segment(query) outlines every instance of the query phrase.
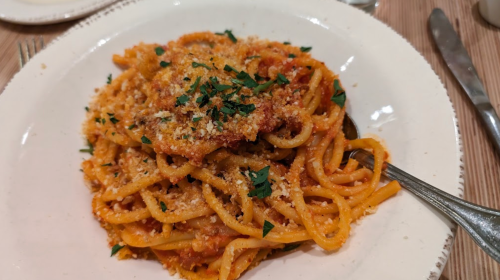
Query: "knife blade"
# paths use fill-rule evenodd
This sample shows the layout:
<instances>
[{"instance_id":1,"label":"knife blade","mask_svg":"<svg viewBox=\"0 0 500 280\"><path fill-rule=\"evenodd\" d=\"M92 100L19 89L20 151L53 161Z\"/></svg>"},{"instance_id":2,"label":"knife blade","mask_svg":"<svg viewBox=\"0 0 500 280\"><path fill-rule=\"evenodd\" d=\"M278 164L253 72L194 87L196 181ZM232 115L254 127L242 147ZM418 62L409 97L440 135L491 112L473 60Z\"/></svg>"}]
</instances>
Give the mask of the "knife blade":
<instances>
[{"instance_id":1,"label":"knife blade","mask_svg":"<svg viewBox=\"0 0 500 280\"><path fill-rule=\"evenodd\" d=\"M441 9L435 8L429 17L429 25L431 33L447 65L466 93L477 110L486 128L487 133L491 140L498 154L500 155L500 122L499 118L490 102L483 85L480 79L468 53L447 17Z\"/></svg>"}]
</instances>

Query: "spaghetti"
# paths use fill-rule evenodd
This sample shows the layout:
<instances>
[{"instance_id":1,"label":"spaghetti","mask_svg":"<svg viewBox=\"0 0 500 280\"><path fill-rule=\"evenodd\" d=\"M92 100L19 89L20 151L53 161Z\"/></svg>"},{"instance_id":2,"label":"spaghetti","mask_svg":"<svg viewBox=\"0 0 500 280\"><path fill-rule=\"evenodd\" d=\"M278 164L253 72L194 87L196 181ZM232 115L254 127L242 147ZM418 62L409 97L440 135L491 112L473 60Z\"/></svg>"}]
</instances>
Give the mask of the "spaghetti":
<instances>
[{"instance_id":1,"label":"spaghetti","mask_svg":"<svg viewBox=\"0 0 500 280\"><path fill-rule=\"evenodd\" d=\"M337 250L349 237L350 223L375 210L377 205L401 189L396 181L379 188L381 172L386 154L382 146L373 139L346 140L341 128L345 112L345 94L336 75L308 54L309 48L299 48L287 44L249 38L245 40L235 38L230 31L220 34L206 32L187 34L165 45L139 44L112 58L114 62L124 67L124 72L99 90L89 106L84 128L93 156L82 163L85 178L94 193L92 205L94 215L108 232L109 242L118 258L156 258L173 273L179 273L186 279L235 279L277 250L311 239L325 250ZM346 151L360 148L372 151L375 159L374 170L367 170L352 159L343 164L342 155Z\"/></svg>"}]
</instances>

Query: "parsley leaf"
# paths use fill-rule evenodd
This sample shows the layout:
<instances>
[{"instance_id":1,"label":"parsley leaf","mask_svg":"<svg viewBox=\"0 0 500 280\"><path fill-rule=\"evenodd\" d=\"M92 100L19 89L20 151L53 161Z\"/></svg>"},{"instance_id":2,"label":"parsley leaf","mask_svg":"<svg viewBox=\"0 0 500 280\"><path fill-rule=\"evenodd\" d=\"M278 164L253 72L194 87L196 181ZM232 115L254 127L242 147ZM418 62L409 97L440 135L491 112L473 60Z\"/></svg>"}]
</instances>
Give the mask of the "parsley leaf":
<instances>
[{"instance_id":1,"label":"parsley leaf","mask_svg":"<svg viewBox=\"0 0 500 280\"><path fill-rule=\"evenodd\" d=\"M142 161L145 163L149 162L148 161L148 158L147 158Z\"/></svg>"},{"instance_id":2,"label":"parsley leaf","mask_svg":"<svg viewBox=\"0 0 500 280\"><path fill-rule=\"evenodd\" d=\"M119 173L117 172L116 173L115 171L114 176L116 179Z\"/></svg>"},{"instance_id":3,"label":"parsley leaf","mask_svg":"<svg viewBox=\"0 0 500 280\"><path fill-rule=\"evenodd\" d=\"M231 115L235 113L236 111L236 110L228 108L229 107L222 107L221 110L221 112L227 114Z\"/></svg>"},{"instance_id":4,"label":"parsley leaf","mask_svg":"<svg viewBox=\"0 0 500 280\"><path fill-rule=\"evenodd\" d=\"M331 101L335 103L341 107L342 109L345 105L346 97L345 91L340 85L340 83L338 79L335 79L334 82L334 93L332 97L331 96Z\"/></svg>"},{"instance_id":5,"label":"parsley leaf","mask_svg":"<svg viewBox=\"0 0 500 280\"><path fill-rule=\"evenodd\" d=\"M291 43L287 41L283 42L284 45L290 45Z\"/></svg>"},{"instance_id":6,"label":"parsley leaf","mask_svg":"<svg viewBox=\"0 0 500 280\"><path fill-rule=\"evenodd\" d=\"M196 128L192 127L191 128L192 131L196 131Z\"/></svg>"},{"instance_id":7,"label":"parsley leaf","mask_svg":"<svg viewBox=\"0 0 500 280\"><path fill-rule=\"evenodd\" d=\"M178 107L176 106L185 105L189 100L189 96L188 96L184 94L179 97L177 97L175 106Z\"/></svg>"},{"instance_id":8,"label":"parsley leaf","mask_svg":"<svg viewBox=\"0 0 500 280\"><path fill-rule=\"evenodd\" d=\"M227 34L227 35L232 42L235 43L237 42L237 38L233 35L231 30L226 30L223 32L217 32L214 34L219 35L223 35Z\"/></svg>"},{"instance_id":9,"label":"parsley leaf","mask_svg":"<svg viewBox=\"0 0 500 280\"><path fill-rule=\"evenodd\" d=\"M123 248L126 246L121 246L118 244L114 245L112 248L110 257L112 257L114 255Z\"/></svg>"},{"instance_id":10,"label":"parsley leaf","mask_svg":"<svg viewBox=\"0 0 500 280\"><path fill-rule=\"evenodd\" d=\"M279 85L286 84L290 84L290 82L285 76L280 73L278 73L277 76L278 76L277 78L277 82Z\"/></svg>"},{"instance_id":11,"label":"parsley leaf","mask_svg":"<svg viewBox=\"0 0 500 280\"><path fill-rule=\"evenodd\" d=\"M151 140L149 139L148 139L144 134L141 138L142 143L147 144L152 144Z\"/></svg>"},{"instance_id":12,"label":"parsley leaf","mask_svg":"<svg viewBox=\"0 0 500 280\"><path fill-rule=\"evenodd\" d=\"M171 65L171 62L169 62L161 61L160 64L161 67L165 68L170 65Z\"/></svg>"},{"instance_id":13,"label":"parsley leaf","mask_svg":"<svg viewBox=\"0 0 500 280\"><path fill-rule=\"evenodd\" d=\"M109 74L107 78L107 84L111 84L112 78L112 74Z\"/></svg>"},{"instance_id":14,"label":"parsley leaf","mask_svg":"<svg viewBox=\"0 0 500 280\"><path fill-rule=\"evenodd\" d=\"M195 117L197 118L193 118L192 121L195 123L201 120L203 118L201 117Z\"/></svg>"},{"instance_id":15,"label":"parsley leaf","mask_svg":"<svg viewBox=\"0 0 500 280\"><path fill-rule=\"evenodd\" d=\"M92 155L93 155L94 149L92 144L88 139L87 142L88 148L86 149L80 149L79 152L83 152L88 153Z\"/></svg>"},{"instance_id":16,"label":"parsley leaf","mask_svg":"<svg viewBox=\"0 0 500 280\"><path fill-rule=\"evenodd\" d=\"M259 55L255 56L250 56L245 59L248 59L261 58L261 56L257 56Z\"/></svg>"},{"instance_id":17,"label":"parsley leaf","mask_svg":"<svg viewBox=\"0 0 500 280\"><path fill-rule=\"evenodd\" d=\"M313 48L311 47L300 47L300 51L303 52L308 52Z\"/></svg>"},{"instance_id":18,"label":"parsley leaf","mask_svg":"<svg viewBox=\"0 0 500 280\"><path fill-rule=\"evenodd\" d=\"M272 193L271 185L270 183L267 179L269 174L270 166L267 166L262 169L258 171L254 171L250 170L250 178L252 182L255 187L255 189L248 193L248 197L251 197L256 196L260 199L262 199L271 195Z\"/></svg>"},{"instance_id":19,"label":"parsley leaf","mask_svg":"<svg viewBox=\"0 0 500 280\"><path fill-rule=\"evenodd\" d=\"M239 71L238 71L233 67L229 65L226 64L224 67L224 70L229 72L232 71L236 73L239 73Z\"/></svg>"},{"instance_id":20,"label":"parsley leaf","mask_svg":"<svg viewBox=\"0 0 500 280\"><path fill-rule=\"evenodd\" d=\"M134 124L133 124L129 126L128 129L129 130L131 130L137 126Z\"/></svg>"},{"instance_id":21,"label":"parsley leaf","mask_svg":"<svg viewBox=\"0 0 500 280\"><path fill-rule=\"evenodd\" d=\"M162 123L167 122L171 120L171 118L162 117L161 120Z\"/></svg>"},{"instance_id":22,"label":"parsley leaf","mask_svg":"<svg viewBox=\"0 0 500 280\"><path fill-rule=\"evenodd\" d=\"M104 166L102 167L107 166L112 166L112 164L110 163L104 163L106 164L101 164L101 166Z\"/></svg>"},{"instance_id":23,"label":"parsley leaf","mask_svg":"<svg viewBox=\"0 0 500 280\"><path fill-rule=\"evenodd\" d=\"M222 132L223 128L223 126L222 122L221 122L217 120L216 122L217 124L217 130L220 132Z\"/></svg>"},{"instance_id":24,"label":"parsley leaf","mask_svg":"<svg viewBox=\"0 0 500 280\"><path fill-rule=\"evenodd\" d=\"M110 120L113 124L115 124L120 121L113 116L112 117L111 115Z\"/></svg>"},{"instance_id":25,"label":"parsley leaf","mask_svg":"<svg viewBox=\"0 0 500 280\"><path fill-rule=\"evenodd\" d=\"M202 67L207 68L205 69L211 70L211 68L205 64L203 63L192 62L192 66L193 68Z\"/></svg>"},{"instance_id":26,"label":"parsley leaf","mask_svg":"<svg viewBox=\"0 0 500 280\"><path fill-rule=\"evenodd\" d=\"M232 86L230 85L224 85L217 83L217 81L216 77L210 77L210 81L212 85L217 91L221 92L228 89L232 88Z\"/></svg>"},{"instance_id":27,"label":"parsley leaf","mask_svg":"<svg viewBox=\"0 0 500 280\"><path fill-rule=\"evenodd\" d=\"M192 80L188 77L184 77L183 80L186 81L190 81Z\"/></svg>"},{"instance_id":28,"label":"parsley leaf","mask_svg":"<svg viewBox=\"0 0 500 280\"><path fill-rule=\"evenodd\" d=\"M244 85L244 82L241 81L236 79L231 79L231 82L236 84L243 85Z\"/></svg>"},{"instance_id":29,"label":"parsley leaf","mask_svg":"<svg viewBox=\"0 0 500 280\"><path fill-rule=\"evenodd\" d=\"M188 139L190 135L183 135L182 139L183 138L184 139Z\"/></svg>"},{"instance_id":30,"label":"parsley leaf","mask_svg":"<svg viewBox=\"0 0 500 280\"><path fill-rule=\"evenodd\" d=\"M290 53L288 56L288 58L294 58L297 56L294 54Z\"/></svg>"},{"instance_id":31,"label":"parsley leaf","mask_svg":"<svg viewBox=\"0 0 500 280\"><path fill-rule=\"evenodd\" d=\"M255 80L257 81L261 81L266 80L264 79L266 78L262 77L256 73L255 75L254 73Z\"/></svg>"},{"instance_id":32,"label":"parsley leaf","mask_svg":"<svg viewBox=\"0 0 500 280\"><path fill-rule=\"evenodd\" d=\"M157 56L160 56L164 54L165 52L165 50L160 46L159 46L155 48L155 52Z\"/></svg>"},{"instance_id":33,"label":"parsley leaf","mask_svg":"<svg viewBox=\"0 0 500 280\"><path fill-rule=\"evenodd\" d=\"M193 84L191 85L189 90L185 92L189 93L193 93L195 91L198 86L200 82L201 78L202 77L198 76ZM186 78L183 79L186 80L187 76ZM188 79L190 80L189 77Z\"/></svg>"},{"instance_id":34,"label":"parsley leaf","mask_svg":"<svg viewBox=\"0 0 500 280\"><path fill-rule=\"evenodd\" d=\"M259 92L264 90L268 88L273 84L275 83L273 82L275 81L271 80L265 83L261 84L254 88L253 92L254 94L258 94Z\"/></svg>"},{"instance_id":35,"label":"parsley leaf","mask_svg":"<svg viewBox=\"0 0 500 280\"><path fill-rule=\"evenodd\" d=\"M85 107L85 109L88 113L89 111L89 107Z\"/></svg>"},{"instance_id":36,"label":"parsley leaf","mask_svg":"<svg viewBox=\"0 0 500 280\"><path fill-rule=\"evenodd\" d=\"M161 200L160 205L162 212L164 212L168 209L167 208L166 204L162 201Z\"/></svg>"},{"instance_id":37,"label":"parsley leaf","mask_svg":"<svg viewBox=\"0 0 500 280\"><path fill-rule=\"evenodd\" d=\"M263 227L263 237L265 237L274 227L274 225L266 220L265 221Z\"/></svg>"},{"instance_id":38,"label":"parsley leaf","mask_svg":"<svg viewBox=\"0 0 500 280\"><path fill-rule=\"evenodd\" d=\"M284 252L294 250L301 246L301 243L298 243L294 244L288 244L281 250L284 251L286 251Z\"/></svg>"}]
</instances>

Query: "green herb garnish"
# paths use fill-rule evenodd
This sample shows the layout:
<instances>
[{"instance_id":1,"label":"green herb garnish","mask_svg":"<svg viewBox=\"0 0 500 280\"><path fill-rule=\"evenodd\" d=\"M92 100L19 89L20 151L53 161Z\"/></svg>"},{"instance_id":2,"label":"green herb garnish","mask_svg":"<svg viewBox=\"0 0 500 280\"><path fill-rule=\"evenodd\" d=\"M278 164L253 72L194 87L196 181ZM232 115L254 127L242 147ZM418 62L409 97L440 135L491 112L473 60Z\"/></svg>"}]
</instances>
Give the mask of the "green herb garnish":
<instances>
[{"instance_id":1,"label":"green herb garnish","mask_svg":"<svg viewBox=\"0 0 500 280\"><path fill-rule=\"evenodd\" d=\"M239 71L238 71L233 67L229 65L226 64L224 67L224 70L229 72L232 71L236 73L239 73Z\"/></svg>"},{"instance_id":2,"label":"green herb garnish","mask_svg":"<svg viewBox=\"0 0 500 280\"><path fill-rule=\"evenodd\" d=\"M283 42L284 45L290 45L291 43L287 41Z\"/></svg>"},{"instance_id":3,"label":"green herb garnish","mask_svg":"<svg viewBox=\"0 0 500 280\"><path fill-rule=\"evenodd\" d=\"M155 48L155 52L157 56L160 56L164 54L165 52L165 50L160 46L159 46Z\"/></svg>"},{"instance_id":4,"label":"green herb garnish","mask_svg":"<svg viewBox=\"0 0 500 280\"><path fill-rule=\"evenodd\" d=\"M87 138L87 142L88 148L84 149L80 149L79 152L83 152L88 153L92 155L93 155L94 149L92 144Z\"/></svg>"},{"instance_id":5,"label":"green herb garnish","mask_svg":"<svg viewBox=\"0 0 500 280\"><path fill-rule=\"evenodd\" d=\"M112 78L112 74L109 74L107 78L107 84L111 84Z\"/></svg>"},{"instance_id":6,"label":"green herb garnish","mask_svg":"<svg viewBox=\"0 0 500 280\"><path fill-rule=\"evenodd\" d=\"M279 85L286 84L290 84L290 82L285 76L280 73L277 74L277 78L276 80Z\"/></svg>"},{"instance_id":7,"label":"green herb garnish","mask_svg":"<svg viewBox=\"0 0 500 280\"><path fill-rule=\"evenodd\" d=\"M232 42L235 43L237 42L237 38L233 35L231 30L226 30L223 32L218 32L214 34L219 35L223 35L227 34L227 35Z\"/></svg>"},{"instance_id":8,"label":"green herb garnish","mask_svg":"<svg viewBox=\"0 0 500 280\"><path fill-rule=\"evenodd\" d=\"M294 54L290 53L288 56L288 58L294 58L297 56Z\"/></svg>"},{"instance_id":9,"label":"green herb garnish","mask_svg":"<svg viewBox=\"0 0 500 280\"><path fill-rule=\"evenodd\" d=\"M261 56L257 56L259 55L255 56L250 56L245 59L250 59L261 58Z\"/></svg>"},{"instance_id":10,"label":"green herb garnish","mask_svg":"<svg viewBox=\"0 0 500 280\"><path fill-rule=\"evenodd\" d=\"M264 90L268 88L273 84L274 84L274 81L272 80L270 81L269 81L265 83L261 84L254 88L253 92L254 94L258 94L259 92Z\"/></svg>"},{"instance_id":11,"label":"green herb garnish","mask_svg":"<svg viewBox=\"0 0 500 280\"><path fill-rule=\"evenodd\" d=\"M311 47L300 47L300 51L303 52L308 52L313 48Z\"/></svg>"},{"instance_id":12,"label":"green herb garnish","mask_svg":"<svg viewBox=\"0 0 500 280\"><path fill-rule=\"evenodd\" d=\"M170 65L171 65L171 62L169 62L161 61L160 64L161 67L165 68Z\"/></svg>"},{"instance_id":13,"label":"green herb garnish","mask_svg":"<svg viewBox=\"0 0 500 280\"><path fill-rule=\"evenodd\" d=\"M188 77L184 77L183 80L186 81L190 81L192 80Z\"/></svg>"},{"instance_id":14,"label":"green herb garnish","mask_svg":"<svg viewBox=\"0 0 500 280\"><path fill-rule=\"evenodd\" d=\"M184 94L179 97L177 97L175 106L178 107L176 106L185 105L189 100L189 96L188 96Z\"/></svg>"},{"instance_id":15,"label":"green herb garnish","mask_svg":"<svg viewBox=\"0 0 500 280\"><path fill-rule=\"evenodd\" d=\"M89 107L85 107L85 109L88 113L89 111Z\"/></svg>"},{"instance_id":16,"label":"green herb garnish","mask_svg":"<svg viewBox=\"0 0 500 280\"><path fill-rule=\"evenodd\" d=\"M120 121L113 116L112 117L111 115L110 120L113 124L115 124Z\"/></svg>"},{"instance_id":17,"label":"green herb garnish","mask_svg":"<svg viewBox=\"0 0 500 280\"><path fill-rule=\"evenodd\" d=\"M112 257L114 255L123 248L126 246L121 246L118 244L117 244L113 246L111 252L111 256L109 257Z\"/></svg>"},{"instance_id":18,"label":"green herb garnish","mask_svg":"<svg viewBox=\"0 0 500 280\"><path fill-rule=\"evenodd\" d=\"M146 158L142 161L145 163L149 162L148 161L148 158Z\"/></svg>"},{"instance_id":19,"label":"green herb garnish","mask_svg":"<svg viewBox=\"0 0 500 280\"><path fill-rule=\"evenodd\" d=\"M209 70L211 70L211 68L205 64L203 63L192 62L192 67L196 68L199 67L203 67Z\"/></svg>"},{"instance_id":20,"label":"green herb garnish","mask_svg":"<svg viewBox=\"0 0 500 280\"><path fill-rule=\"evenodd\" d=\"M136 124L133 124L129 126L128 129L129 130L131 130L136 127Z\"/></svg>"},{"instance_id":21,"label":"green herb garnish","mask_svg":"<svg viewBox=\"0 0 500 280\"><path fill-rule=\"evenodd\" d=\"M301 246L301 243L297 243L295 244L288 244L281 250L284 251L285 251L285 252L294 250Z\"/></svg>"},{"instance_id":22,"label":"green herb garnish","mask_svg":"<svg viewBox=\"0 0 500 280\"><path fill-rule=\"evenodd\" d=\"M191 85L189 90L185 92L189 93L193 93L196 89L198 86L200 82L201 78L202 77L198 76L193 84ZM186 79L185 77L184 79Z\"/></svg>"},{"instance_id":23,"label":"green herb garnish","mask_svg":"<svg viewBox=\"0 0 500 280\"><path fill-rule=\"evenodd\" d=\"M203 118L201 117L196 117L191 120L195 123L201 120Z\"/></svg>"},{"instance_id":24,"label":"green herb garnish","mask_svg":"<svg viewBox=\"0 0 500 280\"><path fill-rule=\"evenodd\" d=\"M248 193L248 197L251 197L256 196L260 199L262 199L271 195L272 193L271 185L269 181L267 179L269 174L270 166L267 166L257 172L250 170L249 174L252 181L253 186L255 186L255 189Z\"/></svg>"},{"instance_id":25,"label":"green herb garnish","mask_svg":"<svg viewBox=\"0 0 500 280\"><path fill-rule=\"evenodd\" d=\"M102 167L107 166L112 166L112 164L110 163L104 163L106 164L101 164L101 166L104 166Z\"/></svg>"},{"instance_id":26,"label":"green herb garnish","mask_svg":"<svg viewBox=\"0 0 500 280\"><path fill-rule=\"evenodd\" d=\"M265 221L263 227L263 237L265 237L274 227L274 225L266 220Z\"/></svg>"},{"instance_id":27,"label":"green herb garnish","mask_svg":"<svg viewBox=\"0 0 500 280\"><path fill-rule=\"evenodd\" d=\"M167 208L166 204L162 201L161 200L160 205L162 212L164 212L168 209Z\"/></svg>"},{"instance_id":28,"label":"green herb garnish","mask_svg":"<svg viewBox=\"0 0 500 280\"><path fill-rule=\"evenodd\" d=\"M340 83L338 79L336 79L335 78L333 87L334 89L334 93L332 97L331 96L331 101L335 103L341 107L342 108L345 106L346 98L345 90L340 86Z\"/></svg>"},{"instance_id":29,"label":"green herb garnish","mask_svg":"<svg viewBox=\"0 0 500 280\"><path fill-rule=\"evenodd\" d=\"M142 143L145 144L152 144L151 140L149 139L148 139L144 134L141 138Z\"/></svg>"}]
</instances>

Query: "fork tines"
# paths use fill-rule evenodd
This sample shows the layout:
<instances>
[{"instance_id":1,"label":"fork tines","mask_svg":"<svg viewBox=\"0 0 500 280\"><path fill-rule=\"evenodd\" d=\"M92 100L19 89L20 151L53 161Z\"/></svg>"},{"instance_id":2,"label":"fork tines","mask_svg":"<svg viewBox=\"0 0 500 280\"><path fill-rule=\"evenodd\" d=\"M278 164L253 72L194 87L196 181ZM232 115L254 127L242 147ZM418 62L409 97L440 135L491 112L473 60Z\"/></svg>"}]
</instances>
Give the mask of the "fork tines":
<instances>
[{"instance_id":1,"label":"fork tines","mask_svg":"<svg viewBox=\"0 0 500 280\"><path fill-rule=\"evenodd\" d=\"M24 43L21 41L18 42L18 47L19 57L20 67L22 67L37 53L44 48L44 41L43 36L39 36L37 39L37 37L33 37L30 39L25 39Z\"/></svg>"}]
</instances>

